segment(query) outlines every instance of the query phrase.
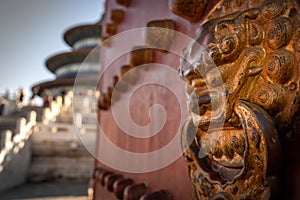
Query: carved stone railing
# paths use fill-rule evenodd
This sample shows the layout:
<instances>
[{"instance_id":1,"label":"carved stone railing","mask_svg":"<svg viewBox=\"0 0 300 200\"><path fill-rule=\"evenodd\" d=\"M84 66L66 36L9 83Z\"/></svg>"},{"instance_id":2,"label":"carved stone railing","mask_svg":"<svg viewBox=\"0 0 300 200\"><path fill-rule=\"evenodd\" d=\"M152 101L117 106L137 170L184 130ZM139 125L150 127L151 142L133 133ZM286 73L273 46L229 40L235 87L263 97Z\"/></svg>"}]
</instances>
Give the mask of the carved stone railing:
<instances>
[{"instance_id":1,"label":"carved stone railing","mask_svg":"<svg viewBox=\"0 0 300 200\"><path fill-rule=\"evenodd\" d=\"M0 188L1 191L9 188L14 187L26 181L27 175L27 170L29 166L30 160L31 155L29 138L33 132L36 122L36 112L31 111L28 115L27 119L23 117L15 120L16 125L14 130L10 130L2 131L0 141L1 141L0 152L0 177L1 181ZM21 164L23 166L20 168Z\"/></svg>"},{"instance_id":2,"label":"carved stone railing","mask_svg":"<svg viewBox=\"0 0 300 200\"><path fill-rule=\"evenodd\" d=\"M36 123L36 114L34 111L30 111L28 119L24 118L16 119L16 127L14 133L10 130L3 131L1 135L1 140L0 165L2 166L6 159L9 154L12 153L16 154L21 147L22 149L22 145L24 145L24 143L30 136Z\"/></svg>"},{"instance_id":3,"label":"carved stone railing","mask_svg":"<svg viewBox=\"0 0 300 200\"><path fill-rule=\"evenodd\" d=\"M63 101L61 96L57 96L56 99L56 101L51 101L50 106L45 108L43 112L43 123L46 124L57 121L63 121L72 123L73 121L73 115L72 98L72 94L71 92L65 96L64 97L64 104L62 104Z\"/></svg>"}]
</instances>

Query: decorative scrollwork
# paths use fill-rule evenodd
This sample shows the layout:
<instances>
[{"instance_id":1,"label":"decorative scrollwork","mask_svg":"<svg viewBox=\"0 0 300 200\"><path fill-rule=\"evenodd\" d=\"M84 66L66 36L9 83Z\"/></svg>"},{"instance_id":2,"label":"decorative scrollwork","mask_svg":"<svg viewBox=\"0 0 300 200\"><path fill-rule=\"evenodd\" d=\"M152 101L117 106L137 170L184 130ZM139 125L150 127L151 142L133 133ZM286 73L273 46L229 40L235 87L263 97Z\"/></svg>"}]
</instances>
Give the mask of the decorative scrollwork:
<instances>
[{"instance_id":1,"label":"decorative scrollwork","mask_svg":"<svg viewBox=\"0 0 300 200\"><path fill-rule=\"evenodd\" d=\"M187 84L186 90L191 118L186 124L182 131L182 138L184 154L198 199L267 199L277 194L274 185L278 185L281 154L279 134L283 136L289 130L299 108L300 99L299 90L299 62L300 14L299 3L294 0L238 0L234 1L227 0L223 1L214 1L215 7L205 1L209 11L205 10L200 13L210 12L206 19L202 19L205 23L201 25L194 42L185 49L180 67L180 74ZM221 104L213 103L218 95L226 96L225 106L221 108ZM215 88L224 86L224 94L219 94ZM206 140L206 136L218 133L212 140ZM196 45L201 45L208 53L199 50ZM208 149L205 155L200 153L203 148ZM219 124L220 119L225 119L224 125ZM196 132L196 136L191 139L192 131ZM187 147L187 143L192 140L191 145Z\"/></svg>"}]
</instances>

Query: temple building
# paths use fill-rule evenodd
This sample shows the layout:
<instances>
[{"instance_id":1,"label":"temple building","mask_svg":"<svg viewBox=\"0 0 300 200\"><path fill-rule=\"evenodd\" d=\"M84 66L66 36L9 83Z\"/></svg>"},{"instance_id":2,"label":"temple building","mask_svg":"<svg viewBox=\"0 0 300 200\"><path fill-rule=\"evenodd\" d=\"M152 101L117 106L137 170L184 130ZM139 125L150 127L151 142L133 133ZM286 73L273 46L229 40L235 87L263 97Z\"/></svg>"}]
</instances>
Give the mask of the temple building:
<instances>
[{"instance_id":1,"label":"temple building","mask_svg":"<svg viewBox=\"0 0 300 200\"><path fill-rule=\"evenodd\" d=\"M77 26L70 29L65 32L64 37L65 42L71 47L74 51L62 53L52 56L46 60L46 65L47 69L55 75L56 79L54 80L43 82L36 84L32 87L32 92L40 96L44 96L50 93L52 98L66 93L73 90L73 86L77 77L78 82L82 83L82 87L90 85L88 83L94 83L93 81L97 80L97 74L100 70L99 61L99 56L97 51L93 49L99 45L101 32L101 27L97 22L96 24L88 25ZM82 91L88 94L91 92L83 88Z\"/></svg>"},{"instance_id":2,"label":"temple building","mask_svg":"<svg viewBox=\"0 0 300 200\"><path fill-rule=\"evenodd\" d=\"M83 25L73 27L64 33L64 40L72 49L72 51L57 54L50 57L46 60L46 68L55 75L55 79L38 83L32 86L32 98L28 105L19 106L17 99L9 101L0 119L0 179L2 180L0 186L0 192L22 185L28 181L38 183L52 181L71 181L80 182L87 185L93 170L94 160L91 155L95 150L95 143L97 135L97 118L96 114L97 106L95 100L99 94L97 87L98 74L100 70L98 46L100 42L101 32L101 26L99 23ZM37 95L43 98L43 106L39 106L32 102Z\"/></svg>"},{"instance_id":3,"label":"temple building","mask_svg":"<svg viewBox=\"0 0 300 200\"><path fill-rule=\"evenodd\" d=\"M93 160L90 154L95 148L96 128L97 130L95 99L99 92L92 86L96 85L100 68L99 61L99 51L96 49L100 42L101 30L101 25L97 22L96 24L76 26L66 31L64 35L65 42L72 48L72 52L65 52L52 56L46 60L46 68L56 76L54 80L43 82L36 84L32 87L33 94L41 96L44 102L44 107L50 107L52 113L55 104L59 107L56 114L50 118L47 123L40 126L39 133L32 136L33 146L32 144L33 157L29 172L29 180L38 181L50 179L82 179L80 178L89 179ZM75 163L79 164L74 168Z\"/></svg>"}]
</instances>

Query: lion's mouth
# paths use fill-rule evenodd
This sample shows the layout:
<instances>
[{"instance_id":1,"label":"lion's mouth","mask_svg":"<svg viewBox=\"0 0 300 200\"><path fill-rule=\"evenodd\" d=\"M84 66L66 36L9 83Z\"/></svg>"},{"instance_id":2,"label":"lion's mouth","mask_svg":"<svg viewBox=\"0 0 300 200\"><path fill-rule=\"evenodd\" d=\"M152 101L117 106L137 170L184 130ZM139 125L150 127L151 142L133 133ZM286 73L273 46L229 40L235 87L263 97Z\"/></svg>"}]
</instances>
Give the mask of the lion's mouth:
<instances>
[{"instance_id":1,"label":"lion's mouth","mask_svg":"<svg viewBox=\"0 0 300 200\"><path fill-rule=\"evenodd\" d=\"M223 185L230 183L237 177L241 174L244 168L244 160L241 156L237 155L232 160L228 159L224 156L221 158L217 158L213 156L209 153L207 156L199 160L200 162L200 166L208 173L211 180L214 181L218 182Z\"/></svg>"},{"instance_id":2,"label":"lion's mouth","mask_svg":"<svg viewBox=\"0 0 300 200\"><path fill-rule=\"evenodd\" d=\"M236 156L232 159L228 159L224 156L220 157L222 158L217 158L214 156L212 156L213 163L214 161L215 163L228 168L242 168L244 163L243 158L240 156Z\"/></svg>"},{"instance_id":3,"label":"lion's mouth","mask_svg":"<svg viewBox=\"0 0 300 200\"><path fill-rule=\"evenodd\" d=\"M207 174L211 180L211 181L220 183L221 185L225 185L234 181L237 177L241 175L244 170L245 163L246 140L242 130L233 128L225 125L220 129L217 128L209 132L203 131L198 132L197 141L201 141L196 144L198 144L197 149L194 150L195 155L198 155L198 162L201 167ZM206 155L202 157L200 156L201 148L206 148L209 147ZM209 139L212 142L206 143L205 140L213 134L217 134L215 136ZM209 146L206 145L209 144Z\"/></svg>"},{"instance_id":4,"label":"lion's mouth","mask_svg":"<svg viewBox=\"0 0 300 200\"><path fill-rule=\"evenodd\" d=\"M192 112L201 116L202 116L209 111L211 111L211 97L209 93L207 93L203 95L199 97L198 97L195 95L191 95L189 101L189 105L191 112Z\"/></svg>"},{"instance_id":5,"label":"lion's mouth","mask_svg":"<svg viewBox=\"0 0 300 200\"><path fill-rule=\"evenodd\" d=\"M242 172L244 164L244 162L243 158L239 156L235 156L232 160L229 160L224 157L223 157L220 159L213 158L212 160L212 164L211 166L213 171L215 171L220 177L223 181L225 181L230 182Z\"/></svg>"}]
</instances>

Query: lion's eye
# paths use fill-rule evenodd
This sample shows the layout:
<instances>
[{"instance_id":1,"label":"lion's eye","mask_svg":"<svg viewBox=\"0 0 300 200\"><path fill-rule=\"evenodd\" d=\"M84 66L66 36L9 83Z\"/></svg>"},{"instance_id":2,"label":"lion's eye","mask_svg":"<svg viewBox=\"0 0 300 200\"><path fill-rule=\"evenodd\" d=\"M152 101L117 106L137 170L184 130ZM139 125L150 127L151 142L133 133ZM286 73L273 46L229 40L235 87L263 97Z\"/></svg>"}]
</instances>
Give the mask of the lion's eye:
<instances>
[{"instance_id":1,"label":"lion's eye","mask_svg":"<svg viewBox=\"0 0 300 200\"><path fill-rule=\"evenodd\" d=\"M221 49L222 53L227 54L231 53L235 48L236 46L236 39L233 37L225 37L222 41L221 45Z\"/></svg>"},{"instance_id":2,"label":"lion's eye","mask_svg":"<svg viewBox=\"0 0 300 200\"><path fill-rule=\"evenodd\" d=\"M215 46L214 46L210 48L208 53L212 60L217 64L220 62L221 58L222 57L220 51L218 50L220 49Z\"/></svg>"}]
</instances>

